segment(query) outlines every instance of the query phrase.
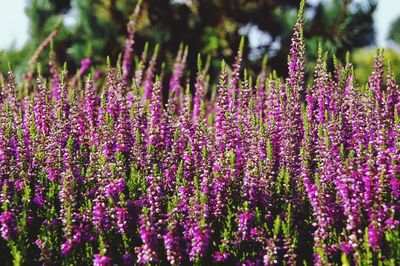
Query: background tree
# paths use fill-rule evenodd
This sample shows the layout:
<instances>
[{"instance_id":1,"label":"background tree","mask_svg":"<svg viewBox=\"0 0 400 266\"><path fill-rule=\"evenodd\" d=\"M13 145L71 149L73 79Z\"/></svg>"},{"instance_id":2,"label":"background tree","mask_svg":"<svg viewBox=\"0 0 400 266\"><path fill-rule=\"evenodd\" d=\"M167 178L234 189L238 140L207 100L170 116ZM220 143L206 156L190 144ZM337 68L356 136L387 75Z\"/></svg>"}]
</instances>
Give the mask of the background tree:
<instances>
[{"instance_id":1,"label":"background tree","mask_svg":"<svg viewBox=\"0 0 400 266\"><path fill-rule=\"evenodd\" d=\"M139 57L146 41L150 44L150 52L156 43L160 44L160 59L167 62L167 75L181 41L190 47L187 72L193 80L198 52L219 59L211 61L211 76L215 76L221 59L232 62L239 43L241 34L256 32L261 41L250 46L248 38L244 54L244 65L254 73L258 73L263 55L269 56L269 67L277 70L280 75L285 75L290 38L300 0L233 0L229 1L211 0L144 0L135 38L135 55ZM0 71L5 72L9 60L17 67L17 72L23 73L30 55L43 40L54 28L58 27L60 31L53 44L57 63L67 62L70 70L77 69L82 58L90 57L94 65L101 67L105 62L105 56L109 55L114 62L123 50L127 23L137 0L30 0L26 12L30 20L30 41L20 50L7 51L1 54L2 63ZM350 0L332 0L306 6L306 17L305 34L309 57L313 60L317 54L318 43L322 42L326 50L342 59L347 51L374 43L373 16L376 6L375 1L370 0L362 5L354 3ZM41 60L48 60L48 50L41 55ZM76 21L72 25L66 22L72 18Z\"/></svg>"},{"instance_id":2,"label":"background tree","mask_svg":"<svg viewBox=\"0 0 400 266\"><path fill-rule=\"evenodd\" d=\"M397 19L392 22L388 36L388 40L390 40L400 45L400 15Z\"/></svg>"}]
</instances>

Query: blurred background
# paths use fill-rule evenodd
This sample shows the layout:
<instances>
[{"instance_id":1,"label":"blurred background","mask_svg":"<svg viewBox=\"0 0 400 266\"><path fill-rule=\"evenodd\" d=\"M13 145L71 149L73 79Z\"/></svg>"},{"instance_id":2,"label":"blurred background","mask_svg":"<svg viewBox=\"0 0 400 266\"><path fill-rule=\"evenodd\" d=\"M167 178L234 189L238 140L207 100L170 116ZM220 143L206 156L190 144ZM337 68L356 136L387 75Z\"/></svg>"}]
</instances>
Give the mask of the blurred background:
<instances>
[{"instance_id":1,"label":"blurred background","mask_svg":"<svg viewBox=\"0 0 400 266\"><path fill-rule=\"evenodd\" d=\"M135 39L135 56L139 57L147 41L151 54L156 43L160 44L160 60L166 63L166 76L170 73L180 43L188 45L189 51L186 74L188 78L195 79L197 53L201 53L204 58L208 55L212 57L210 69L211 78L215 78L218 72L221 58L232 63L240 42L240 36L245 35L244 65L255 75L261 68L262 57L268 56L268 69L275 69L281 77L286 75L287 58L292 31L300 0L143 0L142 9L139 17ZM58 65L67 62L68 70L75 72L83 58L91 58L94 68L103 70L108 54L114 63L123 51L126 32L126 25L135 7L136 0L15 0L0 2L0 72L6 73L10 61L18 75L22 76L33 53L54 28L59 28L60 32L52 44ZM359 81L363 82L367 81L376 47L385 48L385 57L391 61L396 73L400 76L400 5L394 0L310 0L306 3L304 35L307 47L307 68L312 71L317 55L318 44L321 42L330 59L331 66L333 55L343 61L347 51L351 52ZM49 48L39 56L45 66L49 58Z\"/></svg>"}]
</instances>

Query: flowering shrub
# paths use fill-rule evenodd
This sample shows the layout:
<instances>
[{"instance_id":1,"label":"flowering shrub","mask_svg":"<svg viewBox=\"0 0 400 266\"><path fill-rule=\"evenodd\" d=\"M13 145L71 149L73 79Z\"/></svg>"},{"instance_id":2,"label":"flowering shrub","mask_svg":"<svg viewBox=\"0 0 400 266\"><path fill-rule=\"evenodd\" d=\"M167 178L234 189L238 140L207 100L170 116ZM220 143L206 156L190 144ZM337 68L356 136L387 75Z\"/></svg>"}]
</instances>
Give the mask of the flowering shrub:
<instances>
[{"instance_id":1,"label":"flowering shrub","mask_svg":"<svg viewBox=\"0 0 400 266\"><path fill-rule=\"evenodd\" d=\"M60 72L53 64L50 77L44 78L39 69L34 92L27 94L20 90L11 71L0 95L0 228L1 232L0 249L2 262L13 264L77 265L190 264L263 265L328 264L359 265L378 264L391 265L400 264L399 213L400 201L400 92L390 68L384 80L383 52L378 51L369 81L366 86L357 86L351 63L336 63L334 73L328 73L324 54L321 48L312 85L304 84L304 48L302 32L303 11L301 7L293 34L288 66L290 75L285 81L263 70L255 81L241 69L241 47L232 70L223 62L218 85L211 97L205 97L209 87L206 71L200 59L193 97L188 86L184 89L181 81L188 49L180 48L168 88L162 88L163 75L156 75L157 52L147 61L147 48L135 66L131 65L135 21L128 24L128 38L122 67L108 65L104 86L100 87L89 75L83 87L78 80L89 70L90 60L84 59L77 75L70 80L65 70ZM163 104L162 89L169 91L167 103Z\"/></svg>"}]
</instances>

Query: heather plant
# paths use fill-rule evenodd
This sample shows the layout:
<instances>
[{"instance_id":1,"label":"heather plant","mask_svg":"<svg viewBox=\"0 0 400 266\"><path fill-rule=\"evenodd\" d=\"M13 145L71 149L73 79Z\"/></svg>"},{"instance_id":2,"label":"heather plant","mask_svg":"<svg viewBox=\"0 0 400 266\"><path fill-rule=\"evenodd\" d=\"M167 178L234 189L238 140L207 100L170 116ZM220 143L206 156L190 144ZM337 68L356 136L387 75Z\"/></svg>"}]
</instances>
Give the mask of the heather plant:
<instances>
[{"instance_id":1,"label":"heather plant","mask_svg":"<svg viewBox=\"0 0 400 266\"><path fill-rule=\"evenodd\" d=\"M302 28L304 2L302 2L294 29L288 62L288 77L285 81L274 73L267 73L265 66L257 77L253 77L241 66L243 47L242 41L232 68L222 61L218 85L209 84L207 66L198 55L198 70L194 86L184 80L183 71L189 49L182 45L176 57L171 77L166 83L156 45L151 56L147 45L136 64L132 63L135 26L139 4L128 26L128 35L124 57L113 67L108 58L103 82L90 66L90 59L83 59L81 67L74 76L50 60L51 75L45 76L37 66L36 82L27 79L22 87L18 84L11 68L0 89L0 251L2 262L8 265L134 265L138 264L205 265L400 265L399 211L400 189L400 91L390 65L386 69L383 51L378 49L368 84L358 85L349 57L343 64L337 61L333 72L328 72L326 55L321 45L312 83L305 83L305 47Z\"/></svg>"}]
</instances>

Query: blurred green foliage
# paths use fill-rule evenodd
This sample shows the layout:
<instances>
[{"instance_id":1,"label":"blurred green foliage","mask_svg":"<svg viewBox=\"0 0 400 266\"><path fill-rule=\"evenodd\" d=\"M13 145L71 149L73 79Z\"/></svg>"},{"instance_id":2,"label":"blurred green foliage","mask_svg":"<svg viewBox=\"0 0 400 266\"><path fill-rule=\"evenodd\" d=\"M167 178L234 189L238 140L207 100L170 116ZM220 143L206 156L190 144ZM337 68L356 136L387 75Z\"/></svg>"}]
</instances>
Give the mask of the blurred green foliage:
<instances>
[{"instance_id":1,"label":"blurred green foliage","mask_svg":"<svg viewBox=\"0 0 400 266\"><path fill-rule=\"evenodd\" d=\"M388 39L392 41L393 41L399 45L400 45L400 16L392 22L388 36Z\"/></svg>"},{"instance_id":2,"label":"blurred green foliage","mask_svg":"<svg viewBox=\"0 0 400 266\"><path fill-rule=\"evenodd\" d=\"M352 61L355 66L355 72L357 81L361 84L368 82L368 78L371 74L373 63L374 57L376 54L376 49L369 49L363 48L365 49L360 49L355 51L352 55ZM390 65L394 73L396 78L400 77L400 56L399 52L393 49L385 49L384 52L385 64L387 69L390 61Z\"/></svg>"},{"instance_id":3,"label":"blurred green foliage","mask_svg":"<svg viewBox=\"0 0 400 266\"><path fill-rule=\"evenodd\" d=\"M286 72L287 58L292 31L300 0L144 0L135 38L135 55L139 57L146 41L153 47L156 43L160 44L160 59L167 63L166 75L170 73L170 67L181 42L189 45L188 66L185 72L193 81L196 69L197 53L207 54L213 57L210 70L211 76L216 76L222 59L232 64L240 39L240 34L246 27L255 29L263 34L259 36L262 40L257 47L251 47L247 38L244 53L244 66L249 68L251 73L256 74L261 66L262 57L267 54L269 58L268 66L284 76ZM58 27L60 31L53 44L57 63L62 64L66 61L70 71L76 70L82 58L90 57L96 67L101 69L105 64L105 58L108 54L112 61L116 61L119 54L123 52L126 33L126 26L137 0L30 0L26 10L30 23L30 41L20 50L3 51L0 55L0 71L7 71L7 62L12 62L18 74L24 73L29 59L39 45L54 28ZM310 62L316 61L318 46L320 41L331 56L335 54L339 59L344 59L345 52L374 43L373 16L377 3L372 0L366 1L362 4L357 4L350 0L330 0L306 6L306 22L304 32L307 48L307 57ZM41 54L40 61L48 62L49 50ZM314 63L308 63L308 68L312 68Z\"/></svg>"}]
</instances>

